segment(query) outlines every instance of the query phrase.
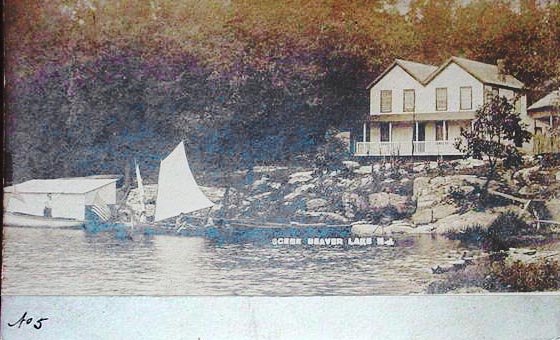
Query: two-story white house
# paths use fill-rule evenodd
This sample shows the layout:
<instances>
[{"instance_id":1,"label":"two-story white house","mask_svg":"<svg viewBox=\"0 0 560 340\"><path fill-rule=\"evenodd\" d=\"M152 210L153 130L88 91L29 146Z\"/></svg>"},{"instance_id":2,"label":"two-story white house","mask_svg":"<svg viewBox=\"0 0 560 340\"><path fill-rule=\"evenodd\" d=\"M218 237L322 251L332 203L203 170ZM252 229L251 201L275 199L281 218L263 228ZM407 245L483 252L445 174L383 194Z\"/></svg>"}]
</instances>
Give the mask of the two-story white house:
<instances>
[{"instance_id":1,"label":"two-story white house","mask_svg":"<svg viewBox=\"0 0 560 340\"><path fill-rule=\"evenodd\" d=\"M462 155L454 146L455 139L460 136L460 127L469 128L478 108L497 95L515 99L515 106L524 121L528 123L526 104L526 98L522 93L523 83L512 76L504 74L501 67L457 57L452 57L439 67L402 60L396 60L378 77L368 87L370 95L370 113L363 125L363 140L356 143L355 156L443 156Z\"/></svg>"}]
</instances>

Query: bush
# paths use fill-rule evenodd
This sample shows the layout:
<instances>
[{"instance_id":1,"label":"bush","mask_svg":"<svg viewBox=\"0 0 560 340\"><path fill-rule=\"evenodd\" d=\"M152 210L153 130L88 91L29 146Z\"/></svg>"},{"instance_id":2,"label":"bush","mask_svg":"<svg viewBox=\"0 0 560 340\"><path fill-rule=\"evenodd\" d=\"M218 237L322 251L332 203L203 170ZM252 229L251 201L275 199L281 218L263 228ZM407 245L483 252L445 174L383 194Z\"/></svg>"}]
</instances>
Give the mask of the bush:
<instances>
[{"instance_id":1,"label":"bush","mask_svg":"<svg viewBox=\"0 0 560 340\"><path fill-rule=\"evenodd\" d=\"M470 226L461 231L453 230L448 231L444 235L448 238L452 240L458 240L464 243L473 244L479 244L483 241L485 237L486 231L482 226L477 224L477 225Z\"/></svg>"},{"instance_id":2,"label":"bush","mask_svg":"<svg viewBox=\"0 0 560 340\"><path fill-rule=\"evenodd\" d=\"M509 290L521 292L543 291L550 290L556 290L560 289L560 263L557 261L541 260L539 262L533 263L525 263L517 261L510 265L500 262L494 262L491 266L491 273L502 286Z\"/></svg>"},{"instance_id":3,"label":"bush","mask_svg":"<svg viewBox=\"0 0 560 340\"><path fill-rule=\"evenodd\" d=\"M531 227L525 222L515 213L510 211L501 214L490 226L484 235L483 245L483 249L494 252L502 250L507 250L511 247L516 246L518 242L518 236L526 235L531 232Z\"/></svg>"}]
</instances>

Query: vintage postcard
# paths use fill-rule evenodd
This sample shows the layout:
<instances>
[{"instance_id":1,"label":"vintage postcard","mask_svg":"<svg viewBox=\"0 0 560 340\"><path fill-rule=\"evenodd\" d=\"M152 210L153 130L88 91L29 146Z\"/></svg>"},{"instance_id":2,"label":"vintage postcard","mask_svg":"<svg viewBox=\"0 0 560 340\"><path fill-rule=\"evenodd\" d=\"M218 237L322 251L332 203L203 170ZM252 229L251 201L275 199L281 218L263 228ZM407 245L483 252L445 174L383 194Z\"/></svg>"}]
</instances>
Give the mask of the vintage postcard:
<instances>
[{"instance_id":1,"label":"vintage postcard","mask_svg":"<svg viewBox=\"0 0 560 340\"><path fill-rule=\"evenodd\" d=\"M6 52L3 178L3 235L2 296L235 296L300 297L536 293L555 299L560 289L560 8L558 0L330 1L291 1L181 0L119 1L85 0L36 2L7 0L5 6Z\"/></svg>"}]
</instances>

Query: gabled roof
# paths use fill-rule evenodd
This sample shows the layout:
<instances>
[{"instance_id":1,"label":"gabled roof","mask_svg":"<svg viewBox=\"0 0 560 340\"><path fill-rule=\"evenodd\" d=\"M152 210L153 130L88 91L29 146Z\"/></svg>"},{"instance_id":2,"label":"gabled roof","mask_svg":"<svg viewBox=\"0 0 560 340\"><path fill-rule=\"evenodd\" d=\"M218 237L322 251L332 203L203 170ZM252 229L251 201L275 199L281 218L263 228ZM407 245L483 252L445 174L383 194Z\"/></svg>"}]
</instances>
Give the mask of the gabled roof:
<instances>
[{"instance_id":1,"label":"gabled roof","mask_svg":"<svg viewBox=\"0 0 560 340\"><path fill-rule=\"evenodd\" d=\"M557 91L553 91L547 95L531 105L527 110L536 110L544 108L557 106L560 105L560 90L555 90Z\"/></svg>"},{"instance_id":2,"label":"gabled roof","mask_svg":"<svg viewBox=\"0 0 560 340\"><path fill-rule=\"evenodd\" d=\"M379 76L374 81L367 86L368 90L378 82L390 71L396 66L399 66L420 83L425 86L452 63L456 64L472 76L484 84L488 84L501 86L518 89L523 88L524 84L513 76L500 74L498 66L458 57L450 57L445 63L438 67L399 59L397 59Z\"/></svg>"},{"instance_id":3,"label":"gabled roof","mask_svg":"<svg viewBox=\"0 0 560 340\"><path fill-rule=\"evenodd\" d=\"M77 194L82 194L90 192L106 185L117 181L117 178L93 178L83 177L81 178L46 179L38 179L32 180L4 188L4 192L14 192L14 188L17 193L30 193Z\"/></svg>"},{"instance_id":4,"label":"gabled roof","mask_svg":"<svg viewBox=\"0 0 560 340\"><path fill-rule=\"evenodd\" d=\"M367 86L368 89L375 85L381 79L396 66L399 66L412 77L420 83L423 84L423 80L429 76L433 72L438 68L432 65L423 64L415 62L400 59L396 59L389 67L372 82Z\"/></svg>"},{"instance_id":5,"label":"gabled roof","mask_svg":"<svg viewBox=\"0 0 560 340\"><path fill-rule=\"evenodd\" d=\"M501 74L497 65L488 64L454 56L450 58L426 79L425 83L429 82L452 63L454 63L463 69L468 73L481 82L485 84L489 84L519 89L523 88L524 84L513 76L509 75Z\"/></svg>"}]
</instances>

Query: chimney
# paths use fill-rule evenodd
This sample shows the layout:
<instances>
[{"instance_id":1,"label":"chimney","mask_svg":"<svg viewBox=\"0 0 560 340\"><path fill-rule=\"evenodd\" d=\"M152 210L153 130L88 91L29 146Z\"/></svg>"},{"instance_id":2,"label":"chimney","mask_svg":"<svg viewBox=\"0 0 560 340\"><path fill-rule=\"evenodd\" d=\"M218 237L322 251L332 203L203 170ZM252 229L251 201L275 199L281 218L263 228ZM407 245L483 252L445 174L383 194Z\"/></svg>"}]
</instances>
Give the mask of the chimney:
<instances>
[{"instance_id":1,"label":"chimney","mask_svg":"<svg viewBox=\"0 0 560 340\"><path fill-rule=\"evenodd\" d=\"M498 77L499 75L500 80L505 81L506 76L505 65L505 59L497 59L496 64L497 62Z\"/></svg>"}]
</instances>

